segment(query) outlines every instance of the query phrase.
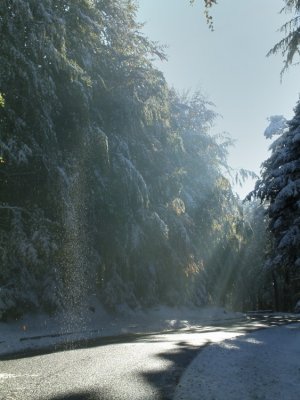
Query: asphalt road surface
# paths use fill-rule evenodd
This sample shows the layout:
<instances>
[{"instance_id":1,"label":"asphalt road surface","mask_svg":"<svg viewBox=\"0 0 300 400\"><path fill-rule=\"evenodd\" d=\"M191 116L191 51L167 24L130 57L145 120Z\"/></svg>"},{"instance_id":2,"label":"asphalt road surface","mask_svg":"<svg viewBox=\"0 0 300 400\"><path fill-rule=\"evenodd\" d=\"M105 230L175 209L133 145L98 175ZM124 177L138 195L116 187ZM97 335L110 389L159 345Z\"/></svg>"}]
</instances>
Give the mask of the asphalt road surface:
<instances>
[{"instance_id":1,"label":"asphalt road surface","mask_svg":"<svg viewBox=\"0 0 300 400\"><path fill-rule=\"evenodd\" d=\"M53 351L47 350L48 354L17 354L7 359L0 360L0 400L6 400L104 400L133 400L138 399L149 400L153 399L165 400L172 399L174 391L182 373L193 359L203 348L211 343L227 339L257 329L293 322L300 322L300 318L296 317L273 316L265 317L253 316L246 321L217 326L200 326L191 330L182 330L165 333L131 335L104 339L87 343L80 343L79 348L67 350L63 349Z\"/></svg>"}]
</instances>

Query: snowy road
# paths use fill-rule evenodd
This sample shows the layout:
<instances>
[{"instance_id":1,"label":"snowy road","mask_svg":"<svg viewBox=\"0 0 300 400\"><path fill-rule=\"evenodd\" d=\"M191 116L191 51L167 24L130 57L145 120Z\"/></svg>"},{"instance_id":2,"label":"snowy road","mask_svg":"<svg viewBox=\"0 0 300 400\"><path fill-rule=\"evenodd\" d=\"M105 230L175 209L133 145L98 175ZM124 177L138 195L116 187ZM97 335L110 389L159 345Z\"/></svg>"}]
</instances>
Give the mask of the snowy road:
<instances>
[{"instance_id":1,"label":"snowy road","mask_svg":"<svg viewBox=\"0 0 300 400\"><path fill-rule=\"evenodd\" d=\"M12 360L0 361L0 400L33 400L37 399L60 400L65 399L74 400L151 399L172 399L176 387L183 372L197 355L195 362L212 346L205 346L212 343L222 343L227 339L239 340L245 333L260 327L287 322L282 318L259 321L255 320L244 323L237 323L230 326L210 326L159 334L147 334L115 338L111 340L102 340L88 348L84 348L28 357L18 358ZM199 385L195 386L196 374L191 381L188 373L189 367L180 381L181 392L176 393L176 399L191 399L189 390L194 383L193 394L199 390ZM207 397L200 397L204 399L213 399L209 392ZM275 331L276 327L262 332ZM250 397L254 399L264 399L264 397ZM288 332L296 333L291 328ZM232 397L215 397L224 399ZM212 369L207 369L208 375Z\"/></svg>"}]
</instances>

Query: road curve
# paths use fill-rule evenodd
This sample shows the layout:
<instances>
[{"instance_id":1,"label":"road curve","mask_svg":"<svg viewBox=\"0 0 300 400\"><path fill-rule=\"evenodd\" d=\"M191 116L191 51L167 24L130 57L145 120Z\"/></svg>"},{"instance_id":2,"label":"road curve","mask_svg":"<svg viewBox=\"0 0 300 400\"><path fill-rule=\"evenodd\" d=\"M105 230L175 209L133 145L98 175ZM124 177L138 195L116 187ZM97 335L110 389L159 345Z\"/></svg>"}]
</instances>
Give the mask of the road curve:
<instances>
[{"instance_id":1,"label":"road curve","mask_svg":"<svg viewBox=\"0 0 300 400\"><path fill-rule=\"evenodd\" d=\"M56 352L48 354L27 356L19 355L13 359L0 361L0 400L96 400L141 399L145 400L158 399L165 400L172 399L175 388L183 371L193 359L206 345L241 335L249 331L290 322L294 320L279 317L273 318L253 318L243 323L233 323L228 326L200 326L190 330L183 330L164 333L135 335L112 340L94 342L87 348L81 348ZM300 320L294 318L295 322Z\"/></svg>"}]
</instances>

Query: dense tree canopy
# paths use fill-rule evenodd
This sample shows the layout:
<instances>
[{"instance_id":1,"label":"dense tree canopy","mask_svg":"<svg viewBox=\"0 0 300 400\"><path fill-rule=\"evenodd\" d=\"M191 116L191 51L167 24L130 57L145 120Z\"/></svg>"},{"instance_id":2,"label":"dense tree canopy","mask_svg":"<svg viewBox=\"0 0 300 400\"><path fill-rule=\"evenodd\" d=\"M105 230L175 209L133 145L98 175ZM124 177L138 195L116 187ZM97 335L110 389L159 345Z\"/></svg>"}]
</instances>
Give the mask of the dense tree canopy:
<instances>
[{"instance_id":1,"label":"dense tree canopy","mask_svg":"<svg viewBox=\"0 0 300 400\"><path fill-rule=\"evenodd\" d=\"M0 319L7 319L34 310L54 311L61 308L82 309L84 314L93 295L108 309L116 311L126 305L132 308L162 303L172 305L224 304L243 309L272 306L273 287L284 292L299 263L299 113L299 104L294 118L287 126L282 117L270 118L280 136L272 146L272 155L263 165L262 176L253 194L262 200L263 205L253 202L244 206L233 192L229 179L230 169L227 163L227 151L232 142L229 137L210 133L218 116L212 103L200 93L180 94L168 86L161 72L154 67L153 57L165 58L162 49L143 35L136 20L136 2L120 0L44 0L5 0L0 12L0 64L0 256ZM209 10L216 1L206 1L207 19L211 25ZM271 268L263 268L267 252ZM289 6L298 11L298 2L290 2Z\"/></svg>"},{"instance_id":2,"label":"dense tree canopy","mask_svg":"<svg viewBox=\"0 0 300 400\"><path fill-rule=\"evenodd\" d=\"M161 302L169 304L202 304L228 301L233 282L232 276L243 240L240 227L242 218L241 208L226 177L228 137L210 135L210 129L217 116L213 106L201 94L179 95L168 87L163 76L152 64L153 57L165 57L160 48L142 35L135 19L136 7L133 1L109 0L43 1L5 0L0 12L1 31L0 72L0 153L1 216L0 235L1 260L0 279L0 317L4 318L34 309L54 310L60 307L84 307L95 294L106 307L116 310L123 303L131 307L153 305ZM234 266L228 254L235 255Z\"/></svg>"}]
</instances>

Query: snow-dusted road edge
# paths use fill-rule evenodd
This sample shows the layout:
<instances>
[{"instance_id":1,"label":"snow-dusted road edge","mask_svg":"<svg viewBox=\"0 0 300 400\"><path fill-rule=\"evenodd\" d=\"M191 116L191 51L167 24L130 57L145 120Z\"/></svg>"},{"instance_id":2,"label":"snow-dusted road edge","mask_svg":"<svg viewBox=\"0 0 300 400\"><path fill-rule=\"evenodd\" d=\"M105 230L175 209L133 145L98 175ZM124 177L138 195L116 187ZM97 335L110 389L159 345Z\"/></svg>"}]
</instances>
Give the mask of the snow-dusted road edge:
<instances>
[{"instance_id":1,"label":"snow-dusted road edge","mask_svg":"<svg viewBox=\"0 0 300 400\"><path fill-rule=\"evenodd\" d=\"M300 396L300 323L276 327L271 327L267 329L230 339L208 346L197 356L184 373L176 389L174 400L222 400L226 399L235 400L299 400Z\"/></svg>"},{"instance_id":2,"label":"snow-dusted road edge","mask_svg":"<svg viewBox=\"0 0 300 400\"><path fill-rule=\"evenodd\" d=\"M28 351L36 351L51 348L59 347L65 344L70 345L84 341L89 341L110 336L124 335L134 333L143 333L158 332L177 329L191 329L197 326L213 324L217 322L222 323L246 320L245 314L228 312L223 309L214 307L196 308L173 308L161 306L150 310L141 310L134 312L127 310L114 316L108 314L97 304L82 316L66 314L60 314L52 318L43 314L26 316L16 321L8 323L0 323L0 357Z\"/></svg>"}]
</instances>

